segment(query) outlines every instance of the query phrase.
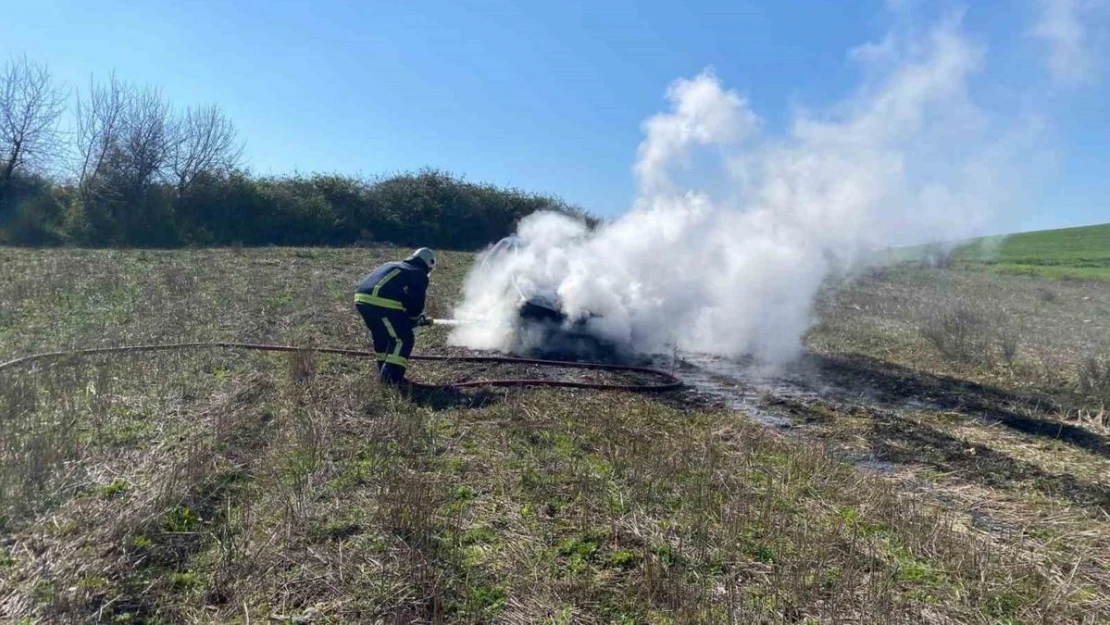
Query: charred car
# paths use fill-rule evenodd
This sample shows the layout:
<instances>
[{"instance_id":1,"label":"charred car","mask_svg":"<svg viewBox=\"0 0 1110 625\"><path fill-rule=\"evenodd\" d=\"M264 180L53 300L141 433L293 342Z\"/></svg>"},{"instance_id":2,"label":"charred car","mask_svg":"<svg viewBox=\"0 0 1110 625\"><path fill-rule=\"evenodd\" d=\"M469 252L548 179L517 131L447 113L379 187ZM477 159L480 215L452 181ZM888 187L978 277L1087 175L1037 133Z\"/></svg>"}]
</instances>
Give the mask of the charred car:
<instances>
[{"instance_id":1,"label":"charred car","mask_svg":"<svg viewBox=\"0 0 1110 625\"><path fill-rule=\"evenodd\" d=\"M516 307L510 351L520 356L548 359L601 362L626 361L629 355L624 347L601 337L590 330L590 322L599 317L591 313L571 316L565 310L556 291L535 287L515 274L509 274L509 297L514 298ZM510 263L508 256L523 253L526 244L521 238L507 237L498 242L483 257L482 264Z\"/></svg>"}]
</instances>

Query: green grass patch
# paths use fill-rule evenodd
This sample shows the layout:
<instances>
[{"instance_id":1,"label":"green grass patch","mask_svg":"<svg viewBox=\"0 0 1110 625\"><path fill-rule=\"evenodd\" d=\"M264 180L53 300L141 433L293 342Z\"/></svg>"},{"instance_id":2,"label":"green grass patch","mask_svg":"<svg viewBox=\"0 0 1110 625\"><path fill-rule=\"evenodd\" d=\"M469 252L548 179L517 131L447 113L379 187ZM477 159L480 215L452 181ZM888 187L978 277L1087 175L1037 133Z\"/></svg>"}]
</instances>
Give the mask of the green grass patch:
<instances>
[{"instance_id":1,"label":"green grass patch","mask_svg":"<svg viewBox=\"0 0 1110 625\"><path fill-rule=\"evenodd\" d=\"M116 498L124 495L130 490L130 485L126 480L120 479L115 479L111 483L97 486L96 491L99 496L107 498Z\"/></svg>"},{"instance_id":2,"label":"green grass patch","mask_svg":"<svg viewBox=\"0 0 1110 625\"><path fill-rule=\"evenodd\" d=\"M976 240L957 247L950 256L954 267L974 268L981 267L1000 273L1019 275L1031 275L1053 278L1104 280L1110 279L1110 224L1022 233Z\"/></svg>"}]
</instances>

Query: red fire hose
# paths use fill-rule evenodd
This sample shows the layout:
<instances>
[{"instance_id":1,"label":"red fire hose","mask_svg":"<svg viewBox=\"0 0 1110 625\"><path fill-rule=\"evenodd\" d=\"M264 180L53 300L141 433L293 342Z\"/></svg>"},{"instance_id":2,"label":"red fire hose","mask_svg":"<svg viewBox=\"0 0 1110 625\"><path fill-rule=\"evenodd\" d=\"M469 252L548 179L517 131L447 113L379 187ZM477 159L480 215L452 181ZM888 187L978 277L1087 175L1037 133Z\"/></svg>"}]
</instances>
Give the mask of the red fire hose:
<instances>
[{"instance_id":1,"label":"red fire hose","mask_svg":"<svg viewBox=\"0 0 1110 625\"><path fill-rule=\"evenodd\" d=\"M418 387L431 388L515 387L536 386L634 392L659 392L675 390L683 387L683 382L676 375L660 370L633 366L544 360L497 356L468 356L412 355L409 360L424 361L498 363L635 373L661 378L663 382L652 384L620 384L534 379L502 379L456 382L441 385L413 384ZM0 364L0 371L32 362L66 357L121 353L219 348L276 352L313 352L365 358L374 358L373 352L338 348L310 347L224 342L196 342L190 343L156 344L97 348L40 353L21 357Z\"/></svg>"}]
</instances>

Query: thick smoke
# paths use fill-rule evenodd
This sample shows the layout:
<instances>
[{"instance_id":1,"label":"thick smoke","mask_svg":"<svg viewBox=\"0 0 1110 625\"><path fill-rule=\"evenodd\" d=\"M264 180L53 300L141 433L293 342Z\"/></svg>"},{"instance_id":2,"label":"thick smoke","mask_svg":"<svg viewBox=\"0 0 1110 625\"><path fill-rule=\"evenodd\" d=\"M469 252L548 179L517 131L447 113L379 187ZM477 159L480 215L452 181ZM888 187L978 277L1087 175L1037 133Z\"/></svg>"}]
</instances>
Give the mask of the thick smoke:
<instances>
[{"instance_id":1,"label":"thick smoke","mask_svg":"<svg viewBox=\"0 0 1110 625\"><path fill-rule=\"evenodd\" d=\"M555 214L536 214L522 221L517 234L526 245L521 254L478 265L469 276L457 317L491 321L457 328L451 338L454 343L480 349L505 349L509 343L519 292L554 294L571 318L592 316L587 325L598 335L649 353L673 348L722 355L752 354L768 362L784 362L798 353L801 337L811 324L811 304L820 285L833 270L857 267L882 247L972 236L993 224L1036 139L1035 124L982 110L971 98L969 85L983 62L983 52L961 33L959 19L950 17L922 38L892 33L883 42L852 51L865 76L854 94L825 113L799 112L783 136L771 136L745 97L724 88L712 71L674 83L666 93L671 109L647 119L635 169L640 194L630 213L591 232L577 221ZM703 163L708 154L717 165L709 170L691 163Z\"/></svg>"}]
</instances>

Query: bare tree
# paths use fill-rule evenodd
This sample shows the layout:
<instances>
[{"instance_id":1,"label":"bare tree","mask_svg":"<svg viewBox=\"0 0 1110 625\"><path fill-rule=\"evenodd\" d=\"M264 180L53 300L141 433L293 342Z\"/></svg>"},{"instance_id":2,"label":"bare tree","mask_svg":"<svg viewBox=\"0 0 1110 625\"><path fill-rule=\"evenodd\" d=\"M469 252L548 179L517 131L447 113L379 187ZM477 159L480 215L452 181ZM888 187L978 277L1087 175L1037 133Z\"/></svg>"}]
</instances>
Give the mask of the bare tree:
<instances>
[{"instance_id":1,"label":"bare tree","mask_svg":"<svg viewBox=\"0 0 1110 625\"><path fill-rule=\"evenodd\" d=\"M174 124L170 107L159 89L154 87L138 87L119 81L113 73L106 84L90 83L88 98L79 98L77 110L78 124L77 143L79 158L79 184L84 192L90 192L108 179L126 186L125 191L139 191L148 187L167 173L174 142Z\"/></svg>"},{"instance_id":2,"label":"bare tree","mask_svg":"<svg viewBox=\"0 0 1110 625\"><path fill-rule=\"evenodd\" d=\"M122 164L132 187L137 190L145 188L157 180L166 172L170 155L173 123L169 104L163 97L160 89L152 87L133 90L125 118L123 141L121 145L124 158Z\"/></svg>"},{"instance_id":3,"label":"bare tree","mask_svg":"<svg viewBox=\"0 0 1110 625\"><path fill-rule=\"evenodd\" d=\"M183 194L199 174L206 172L218 172L233 169L238 163L244 147L237 139L237 131L232 121L215 105L190 107L176 123L170 158L170 166L178 194Z\"/></svg>"},{"instance_id":4,"label":"bare tree","mask_svg":"<svg viewBox=\"0 0 1110 625\"><path fill-rule=\"evenodd\" d=\"M159 89L152 87L139 87L119 81L113 74L105 84L91 82L88 95L78 101L77 139L79 186L87 225L93 231L116 242L142 240L152 230L165 229L167 222L167 208L156 185L167 178L173 131L172 110Z\"/></svg>"},{"instance_id":5,"label":"bare tree","mask_svg":"<svg viewBox=\"0 0 1110 625\"><path fill-rule=\"evenodd\" d=\"M58 151L57 122L65 107L67 96L65 89L54 84L48 69L44 64L31 63L26 57L9 59L0 73L0 186L8 182L20 168L43 165Z\"/></svg>"},{"instance_id":6,"label":"bare tree","mask_svg":"<svg viewBox=\"0 0 1110 625\"><path fill-rule=\"evenodd\" d=\"M77 98L77 133L76 142L78 154L78 182L83 198L88 201L110 160L118 153L131 100L131 91L129 87L117 79L113 72L107 84L98 84L91 80L87 98Z\"/></svg>"}]
</instances>

